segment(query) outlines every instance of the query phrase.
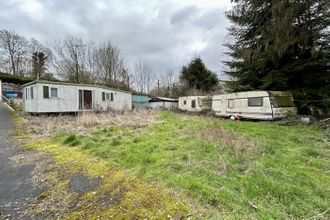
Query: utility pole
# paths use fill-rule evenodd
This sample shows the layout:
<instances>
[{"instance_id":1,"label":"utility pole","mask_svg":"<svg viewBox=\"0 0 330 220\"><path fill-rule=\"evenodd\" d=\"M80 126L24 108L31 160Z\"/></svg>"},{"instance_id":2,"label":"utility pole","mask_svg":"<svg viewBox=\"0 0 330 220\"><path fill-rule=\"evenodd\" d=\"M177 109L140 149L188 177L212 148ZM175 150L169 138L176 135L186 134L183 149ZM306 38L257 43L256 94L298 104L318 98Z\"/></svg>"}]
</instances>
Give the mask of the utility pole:
<instances>
[{"instance_id":1,"label":"utility pole","mask_svg":"<svg viewBox=\"0 0 330 220\"><path fill-rule=\"evenodd\" d=\"M74 55L75 57L75 62L76 76L76 83L79 83L79 66L78 59L77 50Z\"/></svg>"},{"instance_id":2,"label":"utility pole","mask_svg":"<svg viewBox=\"0 0 330 220\"><path fill-rule=\"evenodd\" d=\"M159 96L160 85L159 80L159 78L157 82L158 90L157 95Z\"/></svg>"}]
</instances>

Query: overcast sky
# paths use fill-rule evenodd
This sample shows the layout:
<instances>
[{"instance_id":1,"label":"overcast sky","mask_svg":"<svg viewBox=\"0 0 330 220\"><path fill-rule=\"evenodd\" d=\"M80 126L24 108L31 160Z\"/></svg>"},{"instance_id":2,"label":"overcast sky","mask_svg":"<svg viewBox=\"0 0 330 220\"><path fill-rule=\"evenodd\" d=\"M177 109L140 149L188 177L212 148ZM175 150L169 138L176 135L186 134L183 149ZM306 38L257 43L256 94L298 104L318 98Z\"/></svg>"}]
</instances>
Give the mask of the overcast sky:
<instances>
[{"instance_id":1,"label":"overcast sky","mask_svg":"<svg viewBox=\"0 0 330 220\"><path fill-rule=\"evenodd\" d=\"M0 0L0 29L14 30L18 33L28 38L33 37L45 44L52 41L64 38L69 35L81 37L85 40L102 41L109 39L120 49L127 63L131 66L138 60L149 64L155 72L163 74L170 70L177 72L195 56L200 56L205 62L207 67L218 74L225 68L221 62L225 57L223 53L224 49L222 45L227 35L227 29L229 22L225 17L225 11L229 10L231 5L230 0Z\"/></svg>"}]
</instances>

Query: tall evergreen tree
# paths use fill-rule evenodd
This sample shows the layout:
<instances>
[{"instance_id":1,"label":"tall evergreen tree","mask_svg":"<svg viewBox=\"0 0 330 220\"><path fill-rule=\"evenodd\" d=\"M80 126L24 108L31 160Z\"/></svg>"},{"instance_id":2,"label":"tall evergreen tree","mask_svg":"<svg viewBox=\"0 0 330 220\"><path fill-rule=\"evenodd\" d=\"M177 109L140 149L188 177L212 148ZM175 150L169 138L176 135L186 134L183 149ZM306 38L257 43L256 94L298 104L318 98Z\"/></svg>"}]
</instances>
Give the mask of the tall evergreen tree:
<instances>
[{"instance_id":1,"label":"tall evergreen tree","mask_svg":"<svg viewBox=\"0 0 330 220\"><path fill-rule=\"evenodd\" d=\"M228 54L234 59L225 63L231 68L226 72L233 80L228 84L232 90L236 91L256 89L279 90L291 90L294 94L297 104L300 109L306 109L311 106L326 109L330 107L330 76L329 67L330 63L329 54L329 45L330 41L329 28L330 21L329 14L329 2L326 0L233 0L234 4L233 8L226 15L233 24L229 31L234 38L234 42L226 45L229 49Z\"/></svg>"},{"instance_id":2,"label":"tall evergreen tree","mask_svg":"<svg viewBox=\"0 0 330 220\"><path fill-rule=\"evenodd\" d=\"M188 88L191 89L195 89L203 91L211 91L214 87L218 85L218 80L217 75L206 68L201 58L194 58L188 65L183 67L180 75L180 79L181 83L183 83L187 84Z\"/></svg>"}]
</instances>

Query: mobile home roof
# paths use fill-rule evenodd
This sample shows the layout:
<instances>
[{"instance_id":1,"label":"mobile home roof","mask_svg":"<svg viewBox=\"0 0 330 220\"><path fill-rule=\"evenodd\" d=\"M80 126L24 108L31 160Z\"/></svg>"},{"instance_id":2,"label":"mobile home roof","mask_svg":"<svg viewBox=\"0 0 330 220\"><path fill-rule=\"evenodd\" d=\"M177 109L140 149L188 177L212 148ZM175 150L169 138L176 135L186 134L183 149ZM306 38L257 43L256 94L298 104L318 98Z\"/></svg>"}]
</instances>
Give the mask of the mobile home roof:
<instances>
[{"instance_id":1,"label":"mobile home roof","mask_svg":"<svg viewBox=\"0 0 330 220\"><path fill-rule=\"evenodd\" d=\"M102 86L98 85L86 84L80 84L65 82L46 81L44 80L36 80L31 82L30 82L26 84L22 85L24 87L39 83L42 84L46 84L63 85L81 86L85 86L99 88L111 90L127 93L130 93L131 95L131 92L118 89Z\"/></svg>"}]
</instances>

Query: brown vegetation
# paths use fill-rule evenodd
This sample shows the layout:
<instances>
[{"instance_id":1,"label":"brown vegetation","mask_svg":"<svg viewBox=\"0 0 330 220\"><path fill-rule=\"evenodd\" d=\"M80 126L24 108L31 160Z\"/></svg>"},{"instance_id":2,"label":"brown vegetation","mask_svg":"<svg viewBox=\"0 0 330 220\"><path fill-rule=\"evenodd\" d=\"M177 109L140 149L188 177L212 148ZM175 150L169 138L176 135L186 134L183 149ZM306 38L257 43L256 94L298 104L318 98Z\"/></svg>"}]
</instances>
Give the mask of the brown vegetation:
<instances>
[{"instance_id":1,"label":"brown vegetation","mask_svg":"<svg viewBox=\"0 0 330 220\"><path fill-rule=\"evenodd\" d=\"M43 136L48 137L53 136L60 133L65 134L71 133L82 134L86 134L90 130L95 130L109 125L128 126L144 126L152 124L156 122L156 117L159 113L155 111L145 110L135 110L128 112L108 112L104 113L86 112L75 115L38 116L27 116L26 118L28 122L27 125L27 131L34 136Z\"/></svg>"}]
</instances>

